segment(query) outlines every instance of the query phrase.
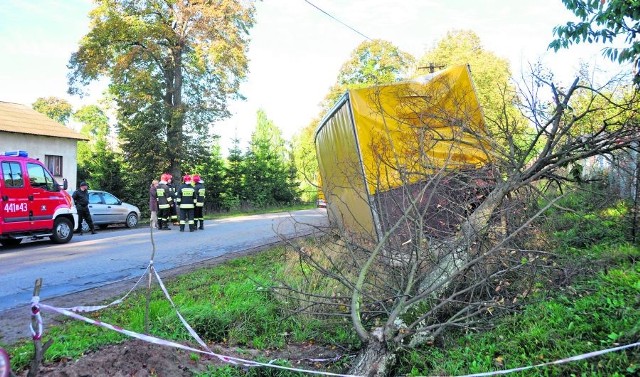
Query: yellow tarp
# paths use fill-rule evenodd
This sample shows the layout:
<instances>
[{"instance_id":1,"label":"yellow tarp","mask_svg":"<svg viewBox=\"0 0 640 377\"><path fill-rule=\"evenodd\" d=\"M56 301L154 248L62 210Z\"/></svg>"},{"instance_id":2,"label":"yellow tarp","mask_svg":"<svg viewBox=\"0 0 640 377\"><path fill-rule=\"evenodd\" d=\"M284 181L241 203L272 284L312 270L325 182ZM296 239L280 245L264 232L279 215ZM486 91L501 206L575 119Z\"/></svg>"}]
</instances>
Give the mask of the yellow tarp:
<instances>
[{"instance_id":1,"label":"yellow tarp","mask_svg":"<svg viewBox=\"0 0 640 377\"><path fill-rule=\"evenodd\" d=\"M377 192L384 192L402 185L424 180L436 170L475 167L483 165L488 159L487 143L483 142L486 128L467 65L461 65L433 74L424 82L409 82L359 89L349 90L321 123L315 135L315 141L323 191L327 199L330 216L341 226L352 232L376 235L379 229L373 198Z\"/></svg>"}]
</instances>

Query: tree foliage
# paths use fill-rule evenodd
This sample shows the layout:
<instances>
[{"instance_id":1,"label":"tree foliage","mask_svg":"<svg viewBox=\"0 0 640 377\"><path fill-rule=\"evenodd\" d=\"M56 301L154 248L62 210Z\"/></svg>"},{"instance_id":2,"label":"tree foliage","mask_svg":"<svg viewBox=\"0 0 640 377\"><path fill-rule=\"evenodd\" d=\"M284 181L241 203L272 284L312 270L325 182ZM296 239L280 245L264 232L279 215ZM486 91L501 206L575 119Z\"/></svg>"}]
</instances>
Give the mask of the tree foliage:
<instances>
[{"instance_id":1,"label":"tree foliage","mask_svg":"<svg viewBox=\"0 0 640 377\"><path fill-rule=\"evenodd\" d=\"M479 37L476 33L470 30L452 30L447 33L445 37L438 41L435 47L428 51L419 59L417 75L425 74L430 67L441 68L463 64L469 64L476 87L477 94L485 116L489 121L497 119L505 111L509 111L511 116L515 116L515 108L512 106L505 108L503 101L507 93L513 92L510 84L511 74L509 64L507 60L496 55L492 52L485 50Z\"/></svg>"},{"instance_id":2,"label":"tree foliage","mask_svg":"<svg viewBox=\"0 0 640 377\"><path fill-rule=\"evenodd\" d=\"M39 97L32 105L33 109L62 124L66 124L73 112L73 106L67 101L57 97Z\"/></svg>"},{"instance_id":3,"label":"tree foliage","mask_svg":"<svg viewBox=\"0 0 640 377\"><path fill-rule=\"evenodd\" d=\"M353 50L349 58L342 66L337 76L336 81L323 101L322 107L324 112L331 108L340 96L348 89L376 85L393 82L408 76L414 68L415 58L408 53L404 52L390 42L378 39L363 42Z\"/></svg>"},{"instance_id":4,"label":"tree foliage","mask_svg":"<svg viewBox=\"0 0 640 377\"><path fill-rule=\"evenodd\" d=\"M640 84L640 42L636 37L640 30L640 9L634 1L620 0L597 1L593 0L563 0L564 5L577 17L578 21L570 21L563 25L557 26L552 31L557 38L548 46L556 51L562 48L569 48L572 44L585 43L593 43L612 44L614 40L624 36L625 47L604 46L603 54L611 60L621 63L632 62L636 68L635 82Z\"/></svg>"},{"instance_id":5,"label":"tree foliage","mask_svg":"<svg viewBox=\"0 0 640 377\"><path fill-rule=\"evenodd\" d=\"M244 169L245 157L240 146L240 141L237 137L232 140L232 145L229 151L229 155L227 158L227 163L225 167L225 193L223 202L225 207L231 209L236 209L240 206L242 201L246 199L244 187L245 175Z\"/></svg>"},{"instance_id":6,"label":"tree foliage","mask_svg":"<svg viewBox=\"0 0 640 377\"><path fill-rule=\"evenodd\" d=\"M78 168L79 174L78 179L88 181L92 188L106 190L119 197L124 197L125 193L124 163L122 157L111 140L109 120L106 114L96 105L88 105L81 108L73 114L73 119L82 124L80 132L90 138L88 142L83 141L78 143Z\"/></svg>"},{"instance_id":7,"label":"tree foliage","mask_svg":"<svg viewBox=\"0 0 640 377\"><path fill-rule=\"evenodd\" d=\"M320 120L317 116L307 126L302 129L293 137L292 144L292 152L296 170L298 175L297 179L300 183L301 199L306 202L316 201L319 182L318 165L313 137L317 126Z\"/></svg>"},{"instance_id":8,"label":"tree foliage","mask_svg":"<svg viewBox=\"0 0 640 377\"><path fill-rule=\"evenodd\" d=\"M294 202L298 197L296 190L297 183L291 179L296 175L291 173L292 162L280 130L273 122L269 120L263 110L259 110L257 114L257 125L250 142L250 146L245 158L244 181L245 198L249 198L253 203L259 207L278 204L286 204Z\"/></svg>"},{"instance_id":9,"label":"tree foliage","mask_svg":"<svg viewBox=\"0 0 640 377\"><path fill-rule=\"evenodd\" d=\"M82 86L101 77L109 78L109 90L118 105L117 114L123 151L127 160L139 174L149 176L150 172L170 170L174 176L181 176L183 164L206 157L208 149L209 127L214 121L228 117L227 100L236 97L240 81L246 76L247 68L248 31L254 24L254 3L237 0L225 0L214 2L169 1L97 0L96 7L90 12L91 30L81 41L79 48L71 57L69 66L72 71L69 76L70 92L82 94Z\"/></svg>"},{"instance_id":10,"label":"tree foliage","mask_svg":"<svg viewBox=\"0 0 640 377\"><path fill-rule=\"evenodd\" d=\"M201 165L196 167L195 171L199 173L204 182L206 193L205 203L207 206L206 211L210 210L219 211L225 207L223 202L225 189L225 161L222 155L219 143L216 141L212 146L208 159Z\"/></svg>"}]
</instances>

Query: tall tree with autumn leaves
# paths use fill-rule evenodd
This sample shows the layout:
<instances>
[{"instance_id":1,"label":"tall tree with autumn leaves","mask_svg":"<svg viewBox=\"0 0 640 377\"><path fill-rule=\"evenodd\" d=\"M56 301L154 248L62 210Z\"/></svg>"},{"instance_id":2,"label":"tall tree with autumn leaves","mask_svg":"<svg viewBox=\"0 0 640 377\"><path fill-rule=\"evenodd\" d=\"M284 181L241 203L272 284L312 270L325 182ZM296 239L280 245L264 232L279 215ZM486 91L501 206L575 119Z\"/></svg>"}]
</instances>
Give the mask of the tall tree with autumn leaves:
<instances>
[{"instance_id":1,"label":"tall tree with autumn leaves","mask_svg":"<svg viewBox=\"0 0 640 377\"><path fill-rule=\"evenodd\" d=\"M147 159L159 155L165 158L166 166L159 167L180 177L183 163L188 159L192 165L194 156L206 157L208 153L209 127L215 121L229 117L228 100L238 97L239 84L245 78L248 68L247 52L249 41L249 30L254 25L254 3L240 0L201 1L145 0L96 0L96 7L90 12L91 30L82 39L78 49L70 58L69 91L73 94L83 94L82 90L89 82L103 78L109 79L109 91L116 101L119 133L123 151L134 170L146 179L156 173L157 167Z\"/></svg>"}]
</instances>

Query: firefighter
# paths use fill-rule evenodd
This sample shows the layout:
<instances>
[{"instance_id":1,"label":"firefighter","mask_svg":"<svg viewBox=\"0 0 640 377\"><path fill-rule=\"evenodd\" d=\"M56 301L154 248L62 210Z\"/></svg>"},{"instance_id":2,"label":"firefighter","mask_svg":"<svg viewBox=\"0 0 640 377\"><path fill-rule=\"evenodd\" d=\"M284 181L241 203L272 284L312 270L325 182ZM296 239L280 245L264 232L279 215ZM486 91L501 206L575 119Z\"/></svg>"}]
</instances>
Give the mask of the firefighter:
<instances>
[{"instance_id":1,"label":"firefighter","mask_svg":"<svg viewBox=\"0 0 640 377\"><path fill-rule=\"evenodd\" d=\"M171 203L170 208L169 222L173 222L173 225L178 225L178 213L176 201L176 187L173 182L173 179L172 175L167 173L167 186L168 186L171 198L173 199Z\"/></svg>"},{"instance_id":2,"label":"firefighter","mask_svg":"<svg viewBox=\"0 0 640 377\"><path fill-rule=\"evenodd\" d=\"M170 190L167 184L167 180L169 179L170 175L165 173L166 174L162 174L161 179L156 189L156 195L158 203L158 230L170 230L168 225L170 221L170 210L173 199L170 193Z\"/></svg>"},{"instance_id":3,"label":"firefighter","mask_svg":"<svg viewBox=\"0 0 640 377\"><path fill-rule=\"evenodd\" d=\"M177 195L177 202L180 214L180 231L184 232L185 225L189 224L189 231L191 232L195 231L194 216L194 211L196 200L195 189L191 183L192 179L190 175L185 175L183 178L183 184L178 188Z\"/></svg>"},{"instance_id":4,"label":"firefighter","mask_svg":"<svg viewBox=\"0 0 640 377\"><path fill-rule=\"evenodd\" d=\"M196 228L203 230L204 222L203 210L204 206L205 198L205 191L204 182L199 175L196 174L192 176L192 180L195 184L194 188L195 190L196 201L194 213L194 220ZM197 226L199 222L199 227Z\"/></svg>"}]
</instances>

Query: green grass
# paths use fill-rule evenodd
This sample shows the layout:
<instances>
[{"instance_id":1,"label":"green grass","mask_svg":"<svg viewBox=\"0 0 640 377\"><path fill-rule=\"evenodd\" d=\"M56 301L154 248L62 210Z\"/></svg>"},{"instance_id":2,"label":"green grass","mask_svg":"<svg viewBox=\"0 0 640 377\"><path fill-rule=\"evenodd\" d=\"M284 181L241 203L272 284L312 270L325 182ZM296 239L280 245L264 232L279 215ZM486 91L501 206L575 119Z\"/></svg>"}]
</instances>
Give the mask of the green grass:
<instances>
[{"instance_id":1,"label":"green grass","mask_svg":"<svg viewBox=\"0 0 640 377\"><path fill-rule=\"evenodd\" d=\"M284 259L284 248L275 248L257 255L236 259L219 266L190 273L165 282L174 302L187 321L205 341L263 349L282 347L288 342L301 342L312 338L317 342L336 343L336 339L345 342L345 333L349 333L347 325L341 327L304 317L290 316L286 306L274 298L270 287L274 279L281 277L283 263L273 263ZM47 327L44 339L52 338L54 342L45 355L45 360L54 361L63 358L77 358L87 352L105 345L124 341L125 337L112 331L76 321L68 321L60 326ZM150 334L162 338L185 342L194 342L175 314L170 304L164 297L157 285L153 292L150 307ZM144 332L145 299L143 290L135 293L120 306L87 316L137 332ZM14 370L22 370L32 357L33 344L27 342L9 347Z\"/></svg>"},{"instance_id":2,"label":"green grass","mask_svg":"<svg viewBox=\"0 0 640 377\"><path fill-rule=\"evenodd\" d=\"M553 361L576 355L636 342L640 337L640 265L636 262L640 257L640 249L626 246L621 251L611 247L608 251L619 258L615 261L610 258L609 265L615 267L579 281L576 285L553 292L540 292L531 304L524 306L522 311L501 319L493 330L485 333L450 334L449 339L457 339L445 349L431 348L408 352L403 355L401 372L409 375L458 374L477 373L507 369ZM619 376L640 374L640 349L635 349L611 353L592 359L536 369L512 375L529 376L555 376L559 375L594 376Z\"/></svg>"}]
</instances>

